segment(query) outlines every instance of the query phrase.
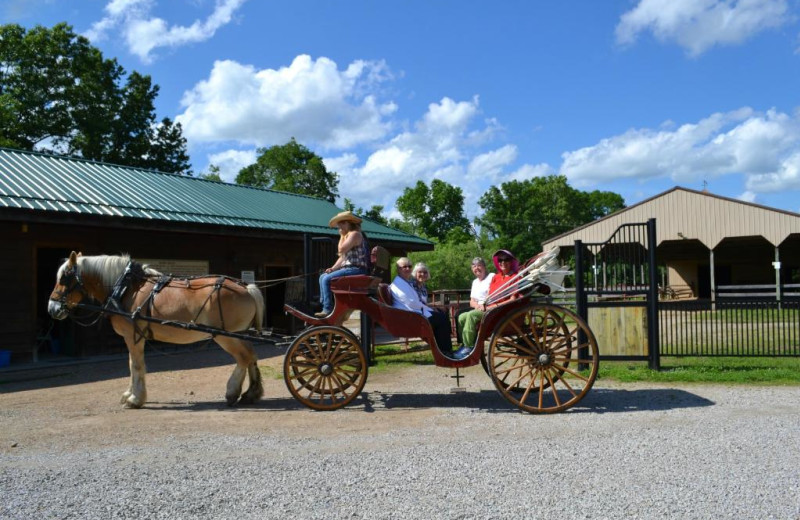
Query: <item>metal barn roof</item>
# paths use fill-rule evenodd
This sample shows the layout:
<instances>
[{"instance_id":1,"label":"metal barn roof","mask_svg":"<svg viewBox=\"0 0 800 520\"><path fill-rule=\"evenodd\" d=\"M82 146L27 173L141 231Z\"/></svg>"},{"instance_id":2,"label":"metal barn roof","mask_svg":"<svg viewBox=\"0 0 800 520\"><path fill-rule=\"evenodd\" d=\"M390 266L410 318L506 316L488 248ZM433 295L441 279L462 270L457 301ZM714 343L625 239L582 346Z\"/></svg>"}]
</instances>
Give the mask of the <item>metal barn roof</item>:
<instances>
[{"instance_id":1,"label":"metal barn roof","mask_svg":"<svg viewBox=\"0 0 800 520\"><path fill-rule=\"evenodd\" d=\"M312 197L141 169L58 156L0 148L0 208L93 215L101 217L118 217L228 226L301 233L336 234L328 225L330 218L341 210L328 201ZM394 241L432 248L432 242L364 219L362 227L371 239Z\"/></svg>"}]
</instances>

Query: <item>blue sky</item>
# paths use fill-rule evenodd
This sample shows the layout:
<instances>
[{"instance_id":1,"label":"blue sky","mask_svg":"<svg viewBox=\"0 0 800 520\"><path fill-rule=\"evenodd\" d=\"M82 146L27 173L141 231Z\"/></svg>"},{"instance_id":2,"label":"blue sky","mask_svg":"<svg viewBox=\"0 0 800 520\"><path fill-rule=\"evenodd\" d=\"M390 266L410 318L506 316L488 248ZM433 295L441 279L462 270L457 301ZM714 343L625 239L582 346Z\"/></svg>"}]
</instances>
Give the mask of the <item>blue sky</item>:
<instances>
[{"instance_id":1,"label":"blue sky","mask_svg":"<svg viewBox=\"0 0 800 520\"><path fill-rule=\"evenodd\" d=\"M404 187L438 178L463 188L469 217L481 213L477 201L490 185L554 173L566 175L574 188L619 192L629 205L678 185L722 195L800 213L800 2L796 0L602 0L563 1L385 0L6 0L0 3L2 21L30 27L66 22L129 70L150 75L161 90L156 102L158 118L168 116L182 123L194 169L203 173L211 163L221 167L224 179L232 180L240 168L255 161L256 148L286 143L292 136L324 158L328 168L340 173L340 195L363 207L381 203L389 214Z\"/></svg>"}]
</instances>

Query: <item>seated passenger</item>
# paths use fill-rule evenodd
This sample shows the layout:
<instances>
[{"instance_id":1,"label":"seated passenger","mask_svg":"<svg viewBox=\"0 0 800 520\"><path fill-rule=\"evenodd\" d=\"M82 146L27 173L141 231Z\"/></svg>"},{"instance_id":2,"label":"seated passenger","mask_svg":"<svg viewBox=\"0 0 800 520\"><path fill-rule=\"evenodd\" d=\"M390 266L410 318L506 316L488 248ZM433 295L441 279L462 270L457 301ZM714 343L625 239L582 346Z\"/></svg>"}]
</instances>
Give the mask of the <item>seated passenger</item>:
<instances>
[{"instance_id":1,"label":"seated passenger","mask_svg":"<svg viewBox=\"0 0 800 520\"><path fill-rule=\"evenodd\" d=\"M394 279L390 287L393 298L393 307L422 314L431 324L436 342L440 352L449 357L453 356L452 349L450 321L444 313L436 312L420 299L418 293L411 284L411 272L412 266L409 259L401 256L396 262L398 274Z\"/></svg>"},{"instance_id":2,"label":"seated passenger","mask_svg":"<svg viewBox=\"0 0 800 520\"><path fill-rule=\"evenodd\" d=\"M461 340L464 346L473 347L477 338L477 327L484 313L482 309L485 303L489 293L489 287L495 273L488 273L484 259L480 257L475 257L472 261L471 268L475 278L472 283L469 303L471 310L461 313L458 317L458 328Z\"/></svg>"},{"instance_id":3,"label":"seated passenger","mask_svg":"<svg viewBox=\"0 0 800 520\"><path fill-rule=\"evenodd\" d=\"M454 353L455 359L462 359L468 356L474 348L477 337L477 327L485 311L520 295L513 290L515 284L509 282L514 279L519 270L519 262L510 251L501 249L494 253L493 262L498 272L492 276L488 289L488 298L474 309L480 312L470 312L463 314L464 324L459 316L459 324L462 328L462 332L464 344Z\"/></svg>"},{"instance_id":4,"label":"seated passenger","mask_svg":"<svg viewBox=\"0 0 800 520\"><path fill-rule=\"evenodd\" d=\"M518 293L514 292L514 284L507 283L515 278L519 270L519 263L515 256L509 251L501 249L494 253L493 258L493 262L497 270L491 281L489 288L489 304L484 304L483 310L495 307L511 299L519 297ZM498 294L505 294L505 296L498 298Z\"/></svg>"},{"instance_id":5,"label":"seated passenger","mask_svg":"<svg viewBox=\"0 0 800 520\"><path fill-rule=\"evenodd\" d=\"M418 262L413 268L410 282L417 292L421 301L427 304L428 300L428 292L426 283L430 276L427 266L424 262Z\"/></svg>"},{"instance_id":6,"label":"seated passenger","mask_svg":"<svg viewBox=\"0 0 800 520\"><path fill-rule=\"evenodd\" d=\"M340 277L367 273L368 252L366 242L361 232L361 219L348 211L344 211L333 217L329 223L330 227L337 227L340 235L337 251L339 256L336 261L331 267L326 269L319 279L320 289L320 299L322 306L322 311L315 313L315 316L322 317L328 316L334 308L334 299L330 284L333 279Z\"/></svg>"}]
</instances>

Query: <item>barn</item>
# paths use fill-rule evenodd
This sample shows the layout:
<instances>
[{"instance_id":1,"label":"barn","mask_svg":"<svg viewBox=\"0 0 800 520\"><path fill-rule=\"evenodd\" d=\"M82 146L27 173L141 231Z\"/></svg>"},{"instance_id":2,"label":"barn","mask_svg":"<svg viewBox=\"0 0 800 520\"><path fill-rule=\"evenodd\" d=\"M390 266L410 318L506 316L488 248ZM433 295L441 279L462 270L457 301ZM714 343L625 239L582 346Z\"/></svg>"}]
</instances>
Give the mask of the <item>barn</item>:
<instances>
[{"instance_id":1,"label":"barn","mask_svg":"<svg viewBox=\"0 0 800 520\"><path fill-rule=\"evenodd\" d=\"M318 297L317 274L320 268L333 262L337 232L328 226L329 219L341 210L332 203L317 198L66 157L0 148L0 239L4 245L0 261L0 279L5 297L0 300L0 349L12 352L12 362L37 359L39 355L88 356L125 349L104 321L83 329L71 321L53 323L45 309L58 267L72 250L88 254L127 254L172 275L220 274L256 281L292 278L289 283L265 284L266 312L265 325L277 331L292 331L296 324L282 311L286 299L311 301ZM382 245L395 257L414 251L434 249L431 242L365 219L362 227L372 245Z\"/></svg>"},{"instance_id":2,"label":"barn","mask_svg":"<svg viewBox=\"0 0 800 520\"><path fill-rule=\"evenodd\" d=\"M624 224L645 222L652 218L656 219L657 259L662 268L660 284L664 293L675 298L700 298L714 301L719 297L747 294L778 299L800 296L800 214L794 213L682 187L676 187L600 219L545 241L542 246L546 249L559 246L568 251L577 239L587 243L602 243Z\"/></svg>"}]
</instances>

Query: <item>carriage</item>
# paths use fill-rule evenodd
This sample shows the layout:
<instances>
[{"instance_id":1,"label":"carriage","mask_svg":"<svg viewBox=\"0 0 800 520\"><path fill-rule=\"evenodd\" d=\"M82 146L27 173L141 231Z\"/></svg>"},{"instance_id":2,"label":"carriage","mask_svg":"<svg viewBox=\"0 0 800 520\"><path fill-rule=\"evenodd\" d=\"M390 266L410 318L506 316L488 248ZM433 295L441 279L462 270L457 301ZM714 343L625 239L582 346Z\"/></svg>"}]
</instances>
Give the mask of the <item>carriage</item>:
<instances>
[{"instance_id":1,"label":"carriage","mask_svg":"<svg viewBox=\"0 0 800 520\"><path fill-rule=\"evenodd\" d=\"M335 301L334 312L323 318L309 315L288 304L284 309L308 325L290 344L284 360L284 379L291 394L302 404L316 410L334 410L350 404L363 390L368 374L367 347L342 323L356 309L384 327L393 337L419 338L430 346L436 366L459 369L481 364L502 396L519 409L531 413L555 413L576 405L590 390L598 373L599 357L596 339L585 321L569 309L548 302L546 296L560 285L566 270L556 266L557 250L539 254L530 260L494 297L505 301L483 314L474 348L464 359L454 359L439 351L429 321L420 314L393 307L389 289L378 277L366 275L344 276L332 282ZM139 408L146 402L144 343L152 339L176 343L190 343L211 337L237 361L226 388L227 404L256 402L264 393L256 355L249 342L264 339L258 332L265 307L259 288L228 277L173 278L149 269L125 257L84 257L74 252L58 271L48 310L53 319L65 319L74 308L87 307L109 317L114 330L124 337L130 356L131 382L120 401L127 407ZM87 298L103 303L99 306L82 302ZM250 383L248 390L241 392L246 376Z\"/></svg>"},{"instance_id":2,"label":"carriage","mask_svg":"<svg viewBox=\"0 0 800 520\"><path fill-rule=\"evenodd\" d=\"M536 256L525 264L516 277L498 291L497 299L511 298L506 302L491 309L482 318L475 346L464 359L454 359L443 354L437 346L431 325L421 314L393 307L391 291L379 278L363 275L342 277L331 283L336 303L332 314L324 318L312 317L287 304L284 309L309 325L290 345L284 361L284 379L291 394L304 405L317 410L333 410L345 406L359 395L367 381L368 365L364 348L355 334L342 326L351 310L359 310L384 327L393 337L420 338L430 346L436 366L460 369L480 363L504 398L523 411L534 413L551 413L565 410L575 405L589 392L597 376L599 357L596 339L584 320L569 309L544 301L553 288L559 288L565 272L564 268L554 267L558 251L554 250Z\"/></svg>"}]
</instances>

